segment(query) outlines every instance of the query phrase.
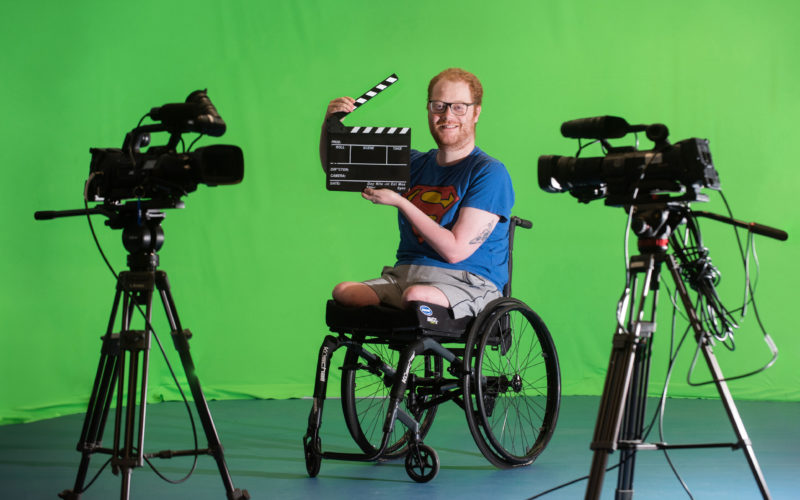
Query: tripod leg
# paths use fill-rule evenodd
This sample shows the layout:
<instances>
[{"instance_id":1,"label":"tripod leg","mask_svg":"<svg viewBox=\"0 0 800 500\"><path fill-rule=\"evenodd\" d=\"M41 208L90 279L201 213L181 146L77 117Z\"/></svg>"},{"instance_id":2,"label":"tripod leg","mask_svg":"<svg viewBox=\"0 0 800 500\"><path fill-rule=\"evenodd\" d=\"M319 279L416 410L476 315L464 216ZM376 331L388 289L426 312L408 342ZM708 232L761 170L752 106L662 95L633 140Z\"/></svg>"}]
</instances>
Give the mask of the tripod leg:
<instances>
[{"instance_id":1,"label":"tripod leg","mask_svg":"<svg viewBox=\"0 0 800 500\"><path fill-rule=\"evenodd\" d=\"M107 330L102 340L101 354L80 437L76 450L82 454L75 482L72 490L63 490L58 496L67 500L78 500L83 491L88 469L92 454L102 445L102 439L118 374L119 348L119 337L112 334L121 295L121 291L118 286L113 303Z\"/></svg>"},{"instance_id":2,"label":"tripod leg","mask_svg":"<svg viewBox=\"0 0 800 500\"><path fill-rule=\"evenodd\" d=\"M585 498L589 500L599 500L609 454L618 448L621 429L625 421L623 440L629 441L640 438L641 432L640 416L644 411L647 381L641 379L642 374L646 374L649 361L646 355L654 322L642 322L646 302L652 283L657 283L659 263L654 255L648 255L634 267L633 259L629 267L634 272L644 272L645 276L637 303L631 304L627 330L619 328L614 337L612 351L592 442L590 448L594 451ZM634 449L624 448L621 458L622 467L618 481L618 491L632 489ZM639 282L638 273L633 282L632 294L635 294ZM651 312L651 317L655 312L655 300Z\"/></svg>"},{"instance_id":3,"label":"tripod leg","mask_svg":"<svg viewBox=\"0 0 800 500\"><path fill-rule=\"evenodd\" d=\"M173 342L179 354L202 425L208 442L209 448L216 462L229 500L250 499L248 491L234 488L230 474L224 458L223 448L220 441L198 377L189 350L188 340L190 333L181 327L168 281L166 273L162 271L156 271L156 285L159 291L172 332Z\"/></svg>"},{"instance_id":4,"label":"tripod leg","mask_svg":"<svg viewBox=\"0 0 800 500\"><path fill-rule=\"evenodd\" d=\"M130 497L131 476L133 469L143 466L147 387L149 364L150 336L149 326L152 314L152 299L154 284L152 273L139 273L127 272L119 274L126 292L123 302L123 313L120 334L120 347L121 355L116 415L115 442L112 464L113 470L122 472L121 499L125 500ZM137 305L145 305L145 330L131 330L130 325ZM124 372L126 355L128 364L127 391L124 390ZM123 444L122 450L119 449L120 431ZM124 428L121 421L124 414Z\"/></svg>"},{"instance_id":5,"label":"tripod leg","mask_svg":"<svg viewBox=\"0 0 800 500\"><path fill-rule=\"evenodd\" d=\"M766 482L754 452L753 447L742 420L711 348L706 341L702 347L703 353L713 377L722 401L740 445L743 449L745 455L763 498L767 499L771 498Z\"/></svg>"},{"instance_id":6,"label":"tripod leg","mask_svg":"<svg viewBox=\"0 0 800 500\"><path fill-rule=\"evenodd\" d=\"M753 449L751 442L718 363L708 340L708 335L704 330L701 322L698 317L690 300L685 286L681 278L677 263L674 257L670 255L667 262L678 292L682 300L684 308L687 312L698 342L728 416L738 440L738 445L742 447L751 470L763 498L770 499L771 495Z\"/></svg>"},{"instance_id":7,"label":"tripod leg","mask_svg":"<svg viewBox=\"0 0 800 500\"><path fill-rule=\"evenodd\" d=\"M632 498L636 452L635 444L640 443L642 439L649 375L651 344L650 340L652 335L654 322L641 323L636 350L628 396L618 442L626 445L620 445L620 463L616 494L616 499L621 500Z\"/></svg>"},{"instance_id":8,"label":"tripod leg","mask_svg":"<svg viewBox=\"0 0 800 500\"><path fill-rule=\"evenodd\" d=\"M595 500L600 498L603 481L609 453L613 452L617 447L619 433L623 414L623 410L626 406L636 352L636 343L632 342L628 334L622 333L617 333L614 338L612 352L603 393L600 404L593 439L590 448L594 450L589 479L585 497L588 500Z\"/></svg>"}]
</instances>

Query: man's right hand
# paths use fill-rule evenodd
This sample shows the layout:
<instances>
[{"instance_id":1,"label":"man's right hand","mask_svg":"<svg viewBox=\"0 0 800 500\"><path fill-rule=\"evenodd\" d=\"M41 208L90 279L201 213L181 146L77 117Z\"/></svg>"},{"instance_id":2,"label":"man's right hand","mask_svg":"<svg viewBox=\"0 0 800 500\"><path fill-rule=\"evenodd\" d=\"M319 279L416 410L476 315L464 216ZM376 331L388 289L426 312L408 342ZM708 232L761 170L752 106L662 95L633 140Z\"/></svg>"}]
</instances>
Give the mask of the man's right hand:
<instances>
[{"instance_id":1,"label":"man's right hand","mask_svg":"<svg viewBox=\"0 0 800 500\"><path fill-rule=\"evenodd\" d=\"M322 128L320 137L319 152L320 160L323 170L327 172L326 166L327 156L326 144L327 140L327 131L326 124L329 117L335 113L342 112L348 113L353 111L355 108L355 99L345 96L331 100L326 111L325 117L322 124Z\"/></svg>"},{"instance_id":2,"label":"man's right hand","mask_svg":"<svg viewBox=\"0 0 800 500\"><path fill-rule=\"evenodd\" d=\"M334 99L330 102L327 109L325 117L325 122L333 114L339 112L343 112L348 113L352 112L355 108L355 100L350 97L345 96Z\"/></svg>"}]
</instances>

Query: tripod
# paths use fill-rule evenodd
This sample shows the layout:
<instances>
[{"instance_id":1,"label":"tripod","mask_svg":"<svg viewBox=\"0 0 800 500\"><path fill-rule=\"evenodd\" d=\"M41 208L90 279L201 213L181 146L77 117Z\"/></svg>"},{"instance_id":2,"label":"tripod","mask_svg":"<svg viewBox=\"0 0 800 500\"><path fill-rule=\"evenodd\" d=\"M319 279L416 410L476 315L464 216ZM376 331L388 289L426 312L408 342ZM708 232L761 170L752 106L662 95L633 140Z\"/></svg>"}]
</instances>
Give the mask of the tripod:
<instances>
[{"instance_id":1,"label":"tripod","mask_svg":"<svg viewBox=\"0 0 800 500\"><path fill-rule=\"evenodd\" d=\"M176 456L196 456L206 454L213 456L220 472L228 500L245 500L251 498L246 490L235 489L224 458L223 449L218 436L189 351L190 331L181 327L166 273L157 269L159 260L157 252L163 244L164 236L160 224L164 217L162 212L148 211L144 213L118 213L106 223L113 228L123 228L123 244L129 252L128 261L129 270L119 274L107 331L103 338L100 360L77 448L82 456L73 488L58 494L64 500L78 500L83 492L90 460L94 453L109 454L113 474L121 474L121 500L127 500L130 495L132 471L149 458L170 458ZM153 294L157 289L170 326L173 343L179 354L208 444L208 448L176 451L168 450L152 454L144 453L149 354L152 332L151 324ZM102 439L116 389L116 404L112 448L102 448ZM137 307L144 307L145 330L131 330L131 320ZM118 310L122 311L120 333L113 333Z\"/></svg>"},{"instance_id":2,"label":"tripod","mask_svg":"<svg viewBox=\"0 0 800 500\"><path fill-rule=\"evenodd\" d=\"M706 276L691 274L703 265L697 266L696 252L686 246L674 232L679 226L687 222L687 228L701 247L699 228L694 224L687 202L646 207L632 207L636 214L631 227L639 237L638 246L641 254L631 257L629 264L629 282L618 313L618 323L592 443L593 457L585 499L599 499L609 453L620 449L620 463L615 499L622 500L633 499L633 484L636 452L640 450L723 447L742 448L762 496L767 500L771 497L745 428L712 349L713 337L696 313L681 273L707 304L718 304L712 280ZM652 337L656 329L656 310L662 263L667 265L682 306L687 313L698 346L704 357L737 439L736 443L708 443L681 445L654 444L642 443ZM736 225L740 222L716 216L714 218ZM628 317L626 326L622 325L626 312ZM715 311L721 319L725 311ZM644 316L649 302L649 317ZM674 253L667 253L670 246Z\"/></svg>"}]
</instances>

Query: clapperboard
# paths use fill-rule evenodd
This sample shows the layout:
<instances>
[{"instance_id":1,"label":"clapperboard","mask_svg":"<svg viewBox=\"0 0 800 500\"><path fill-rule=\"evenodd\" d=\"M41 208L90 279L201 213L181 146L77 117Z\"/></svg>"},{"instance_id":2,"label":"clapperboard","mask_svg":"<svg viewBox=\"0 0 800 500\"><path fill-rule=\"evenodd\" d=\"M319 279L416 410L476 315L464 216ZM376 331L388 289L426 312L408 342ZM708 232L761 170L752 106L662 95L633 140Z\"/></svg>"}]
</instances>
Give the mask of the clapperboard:
<instances>
[{"instance_id":1,"label":"clapperboard","mask_svg":"<svg viewBox=\"0 0 800 500\"><path fill-rule=\"evenodd\" d=\"M380 188L388 188L402 193L408 189L409 177L410 129L399 127L346 127L340 122L347 113L340 112L332 115L326 124L328 137L327 152L327 189L335 191L362 191L365 187ZM356 109L397 81L397 76L393 74L355 100Z\"/></svg>"}]
</instances>

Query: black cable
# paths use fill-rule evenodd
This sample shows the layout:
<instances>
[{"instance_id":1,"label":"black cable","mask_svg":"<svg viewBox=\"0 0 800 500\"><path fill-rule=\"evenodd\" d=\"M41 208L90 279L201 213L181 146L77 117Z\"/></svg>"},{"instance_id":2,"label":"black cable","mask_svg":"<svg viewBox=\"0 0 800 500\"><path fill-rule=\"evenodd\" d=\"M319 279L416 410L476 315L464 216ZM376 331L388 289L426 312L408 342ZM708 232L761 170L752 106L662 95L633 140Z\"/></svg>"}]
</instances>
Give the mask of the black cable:
<instances>
[{"instance_id":1,"label":"black cable","mask_svg":"<svg viewBox=\"0 0 800 500\"><path fill-rule=\"evenodd\" d=\"M654 159L656 155L652 155L650 159L643 167L640 175L633 185L632 203L628 208L628 213L623 240L624 244L623 253L625 272L625 285L623 293L618 302L617 309L617 326L619 330L625 330L620 314L621 310L626 309L625 302L630 299L630 294L631 274L629 266L630 261L629 238L631 230L635 203L639 190L639 185L644 179L648 167ZM638 134L636 138L638 146Z\"/></svg>"},{"instance_id":2,"label":"black cable","mask_svg":"<svg viewBox=\"0 0 800 500\"><path fill-rule=\"evenodd\" d=\"M768 369L776 362L778 355L778 348L764 326L757 308L753 283L749 279L749 273L745 276L746 288L749 293L750 304L752 307L757 323L766 343L772 354L771 359L759 368L745 373L724 378L719 381L711 380L700 382L693 382L691 378L694 371L702 344L699 342L687 376L687 383L691 386L700 386L707 385L719 382L726 382L741 379L755 375ZM744 267L747 269L747 257L745 253L737 227L733 226L735 236L740 253L740 257ZM732 211L724 194L720 189L720 194L727 210L729 218L733 219ZM755 242L751 239L753 247Z\"/></svg>"},{"instance_id":3,"label":"black cable","mask_svg":"<svg viewBox=\"0 0 800 500\"><path fill-rule=\"evenodd\" d=\"M624 331L625 327L623 323L622 313L628 310L630 297L631 275L629 264L630 260L629 247L629 238L632 222L635 201L638 195L639 185L644 179L647 168L652 162L655 157L655 154L644 166L639 177L634 184L634 189L632 199L634 203L629 207L624 236L625 278L625 286L622 295L618 301L616 318L618 331ZM527 500L532 500L589 478L587 475L547 490ZM648 427L647 434L644 435L643 440L648 435L654 424L657 413L655 413ZM621 461L616 465L606 469L606 473L620 466L625 461ZM580 146L580 139L578 155L583 148L598 141L593 141L585 146ZM635 451L629 456L634 457L636 453Z\"/></svg>"},{"instance_id":4,"label":"black cable","mask_svg":"<svg viewBox=\"0 0 800 500\"><path fill-rule=\"evenodd\" d=\"M145 328L151 332L161 352L171 376L180 394L187 411L190 421L194 443L194 451L195 451L193 463L188 473L183 478L176 480L172 480L166 477L146 458L144 459L150 467L161 479L172 484L178 484L187 480L195 472L198 461L199 448L198 441L196 424L186 395L182 388L175 372L168 358L165 350L156 332L148 318L145 312L126 289L124 292L143 318L145 322ZM92 236L98 250L102 258L115 280L119 279L118 275L108 259L98 239L89 213L87 211L87 219ZM88 485L84 489L85 492L97 478L108 463L107 461ZM84 196L84 207L88 211L88 200Z\"/></svg>"},{"instance_id":5,"label":"black cable","mask_svg":"<svg viewBox=\"0 0 800 500\"><path fill-rule=\"evenodd\" d=\"M552 488L539 493L525 500L533 500L541 497L556 491L565 487L570 486L579 482L589 479L590 475L585 475L587 476L580 477ZM607 473L621 466L624 462L623 460L617 464L609 467L604 471Z\"/></svg>"},{"instance_id":6,"label":"black cable","mask_svg":"<svg viewBox=\"0 0 800 500\"><path fill-rule=\"evenodd\" d=\"M188 148L189 149L184 152L192 151L191 150L194 146L194 145L205 135L201 133L191 142Z\"/></svg>"},{"instance_id":7,"label":"black cable","mask_svg":"<svg viewBox=\"0 0 800 500\"><path fill-rule=\"evenodd\" d=\"M677 308L673 308L673 321L668 368L662 393L658 406L654 411L653 416L647 426L643 428L641 440L646 441L658 418L659 424L659 435L662 442L664 441L663 436L663 419L667 391L673 368L679 352L691 329L691 324L687 327L677 347L673 350L675 334L675 319ZM567 482L539 493L526 500L533 500L541 497L566 487L588 479L591 476L587 475ZM665 448L663 451L670 467L680 483L691 499L694 499L686 484L680 476L670 459ZM615 465L608 467L604 472L607 473L621 466L628 459L626 458ZM631 458L636 455L636 450L627 458ZM675 304L674 298L671 298L673 305Z\"/></svg>"},{"instance_id":8,"label":"black cable","mask_svg":"<svg viewBox=\"0 0 800 500\"><path fill-rule=\"evenodd\" d=\"M88 213L89 209L88 204L88 200L84 196L84 207L87 212L86 216L90 231L97 248L102 258L109 270L112 274L116 280L118 280L118 276L110 262L105 254L99 241L93 226L91 219L91 215Z\"/></svg>"},{"instance_id":9,"label":"black cable","mask_svg":"<svg viewBox=\"0 0 800 500\"><path fill-rule=\"evenodd\" d=\"M659 438L662 443L666 442L664 434L664 419L666 408L666 400L673 369L679 352L691 329L691 323L687 326L677 346L675 346L675 334L677 323L677 319L680 309L676 307L676 301L674 295L678 293L676 289L671 298L673 306L670 341L670 351L668 368L661 396L659 402L659 416L658 420L659 424ZM666 448L662 449L665 458L670 468L678 481L691 500L695 500L688 486L681 476L671 459L669 454Z\"/></svg>"},{"instance_id":10,"label":"black cable","mask_svg":"<svg viewBox=\"0 0 800 500\"><path fill-rule=\"evenodd\" d=\"M97 472L88 483L83 487L81 491L73 492L79 495L87 491L92 485L100 476L104 469L108 466L111 461L110 457L100 468Z\"/></svg>"},{"instance_id":11,"label":"black cable","mask_svg":"<svg viewBox=\"0 0 800 500\"><path fill-rule=\"evenodd\" d=\"M580 156L582 150L600 141L596 139L584 145L581 144L581 138L578 138L578 150L575 155L576 158Z\"/></svg>"}]
</instances>

